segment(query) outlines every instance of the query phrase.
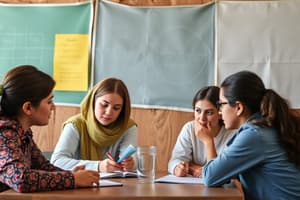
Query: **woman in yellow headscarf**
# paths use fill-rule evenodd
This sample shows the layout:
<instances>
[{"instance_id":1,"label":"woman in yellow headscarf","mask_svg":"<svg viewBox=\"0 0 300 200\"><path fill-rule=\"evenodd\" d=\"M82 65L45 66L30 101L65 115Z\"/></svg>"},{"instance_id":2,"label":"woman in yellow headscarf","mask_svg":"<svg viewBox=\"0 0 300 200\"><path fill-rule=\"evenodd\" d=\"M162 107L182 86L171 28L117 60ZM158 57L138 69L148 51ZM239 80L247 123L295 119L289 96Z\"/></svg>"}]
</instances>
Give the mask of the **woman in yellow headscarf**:
<instances>
[{"instance_id":1,"label":"woman in yellow headscarf","mask_svg":"<svg viewBox=\"0 0 300 200\"><path fill-rule=\"evenodd\" d=\"M109 172L119 170L130 171L136 168L136 157L132 156L124 160L119 164L113 160L107 157L107 152L111 153L114 158L118 159L119 155L124 151L129 144L137 146L137 125L130 117L131 107L129 93L127 88L123 81L115 78L107 78L96 84L83 100L81 104L81 113L73 116L66 121L63 126L63 130L51 158L51 162L57 166L66 169L72 169L77 166L81 165L85 165L86 169L98 170L100 172Z\"/></svg>"}]
</instances>

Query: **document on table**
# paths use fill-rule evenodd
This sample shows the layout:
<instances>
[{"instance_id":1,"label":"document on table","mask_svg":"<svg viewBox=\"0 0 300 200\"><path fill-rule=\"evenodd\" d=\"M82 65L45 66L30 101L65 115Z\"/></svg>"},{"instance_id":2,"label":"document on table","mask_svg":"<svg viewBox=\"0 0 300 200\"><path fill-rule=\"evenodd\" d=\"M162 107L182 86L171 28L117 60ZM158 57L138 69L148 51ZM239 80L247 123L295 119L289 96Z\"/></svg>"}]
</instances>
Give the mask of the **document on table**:
<instances>
[{"instance_id":1,"label":"document on table","mask_svg":"<svg viewBox=\"0 0 300 200\"><path fill-rule=\"evenodd\" d=\"M100 183L99 187L110 187L119 186L123 186L123 184L119 182L107 180L100 179L99 183Z\"/></svg>"},{"instance_id":2,"label":"document on table","mask_svg":"<svg viewBox=\"0 0 300 200\"><path fill-rule=\"evenodd\" d=\"M113 172L101 172L100 175L101 179L110 178L120 178L133 177L137 177L137 172L131 171L133 172L125 171L117 171Z\"/></svg>"},{"instance_id":3,"label":"document on table","mask_svg":"<svg viewBox=\"0 0 300 200\"><path fill-rule=\"evenodd\" d=\"M191 184L204 184L203 181L203 179L199 177L188 176L184 177L178 177L174 175L168 175L164 176L155 180L155 183L174 183Z\"/></svg>"}]
</instances>

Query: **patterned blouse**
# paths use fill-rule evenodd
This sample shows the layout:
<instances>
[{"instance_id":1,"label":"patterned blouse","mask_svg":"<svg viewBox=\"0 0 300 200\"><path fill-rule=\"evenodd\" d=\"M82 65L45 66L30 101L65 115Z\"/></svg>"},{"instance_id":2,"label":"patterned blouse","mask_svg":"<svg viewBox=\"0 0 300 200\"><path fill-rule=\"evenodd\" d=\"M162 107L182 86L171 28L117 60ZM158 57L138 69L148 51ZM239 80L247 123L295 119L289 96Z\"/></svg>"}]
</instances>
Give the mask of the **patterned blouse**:
<instances>
[{"instance_id":1,"label":"patterned blouse","mask_svg":"<svg viewBox=\"0 0 300 200\"><path fill-rule=\"evenodd\" d=\"M24 131L21 126L17 121L5 118L0 115L0 191L11 188L18 192L31 192L53 190L69 189L75 187L74 178L72 172L61 169L51 164L42 154L42 153L33 140L31 130Z\"/></svg>"}]
</instances>

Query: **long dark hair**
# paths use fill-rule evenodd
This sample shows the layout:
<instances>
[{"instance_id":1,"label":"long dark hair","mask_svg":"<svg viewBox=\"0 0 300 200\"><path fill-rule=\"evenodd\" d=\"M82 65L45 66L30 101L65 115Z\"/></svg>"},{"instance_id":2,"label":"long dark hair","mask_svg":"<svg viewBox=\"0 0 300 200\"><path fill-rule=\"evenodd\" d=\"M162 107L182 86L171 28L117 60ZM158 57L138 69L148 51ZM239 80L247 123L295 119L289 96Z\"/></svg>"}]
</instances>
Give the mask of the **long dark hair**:
<instances>
[{"instance_id":1,"label":"long dark hair","mask_svg":"<svg viewBox=\"0 0 300 200\"><path fill-rule=\"evenodd\" d=\"M40 101L49 95L55 86L55 82L52 77L45 73L39 70L35 67L30 65L21 65L23 66L18 66L14 68L7 72L3 79L2 84L3 89L0 107L1 116L2 115L9 117L15 117L18 115L21 108L24 102L29 101L31 102L33 106L38 106L40 103Z\"/></svg>"},{"instance_id":2,"label":"long dark hair","mask_svg":"<svg viewBox=\"0 0 300 200\"><path fill-rule=\"evenodd\" d=\"M274 127L277 131L280 143L287 153L289 161L296 164L300 169L300 117L298 113L292 111L289 106L288 102L273 90L271 89L266 89L260 77L254 73L249 71L242 71L231 75L226 78L221 85L225 96L232 106L237 101L242 102L249 110L251 114L258 112L262 115L263 119L261 120L251 122L257 125L262 126Z\"/></svg>"}]
</instances>

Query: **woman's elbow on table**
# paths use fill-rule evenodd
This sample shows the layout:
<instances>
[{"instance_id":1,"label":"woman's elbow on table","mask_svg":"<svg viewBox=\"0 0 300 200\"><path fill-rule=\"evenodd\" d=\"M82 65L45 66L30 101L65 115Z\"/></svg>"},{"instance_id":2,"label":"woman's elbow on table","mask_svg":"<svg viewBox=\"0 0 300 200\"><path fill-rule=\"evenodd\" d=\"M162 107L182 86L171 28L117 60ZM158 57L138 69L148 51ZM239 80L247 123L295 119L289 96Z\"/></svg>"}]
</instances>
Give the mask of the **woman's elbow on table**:
<instances>
[{"instance_id":1,"label":"woman's elbow on table","mask_svg":"<svg viewBox=\"0 0 300 200\"><path fill-rule=\"evenodd\" d=\"M208 186L209 187L214 187L221 186L221 184L219 184L219 182L210 177L206 176L207 177L203 177L203 181L204 185Z\"/></svg>"},{"instance_id":2,"label":"woman's elbow on table","mask_svg":"<svg viewBox=\"0 0 300 200\"><path fill-rule=\"evenodd\" d=\"M211 187L215 187L220 186L224 183L223 182L225 183L227 181L221 180L223 179L218 176L215 175L217 174L212 171L207 168L209 167L203 167L202 176L203 178L203 182L206 186Z\"/></svg>"}]
</instances>

